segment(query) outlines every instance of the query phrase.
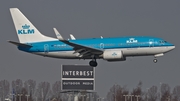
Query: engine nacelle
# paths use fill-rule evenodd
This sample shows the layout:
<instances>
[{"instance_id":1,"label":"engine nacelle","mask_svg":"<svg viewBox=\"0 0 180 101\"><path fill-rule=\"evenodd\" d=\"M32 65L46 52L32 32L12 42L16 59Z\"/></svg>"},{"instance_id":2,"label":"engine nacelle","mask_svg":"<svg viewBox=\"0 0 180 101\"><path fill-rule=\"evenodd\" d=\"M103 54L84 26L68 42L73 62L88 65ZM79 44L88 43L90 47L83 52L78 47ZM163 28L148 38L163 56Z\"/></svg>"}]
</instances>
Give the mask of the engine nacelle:
<instances>
[{"instance_id":1,"label":"engine nacelle","mask_svg":"<svg viewBox=\"0 0 180 101\"><path fill-rule=\"evenodd\" d=\"M121 50L105 50L103 54L103 59L107 60L108 61L123 61L127 59L123 57L123 54Z\"/></svg>"}]
</instances>

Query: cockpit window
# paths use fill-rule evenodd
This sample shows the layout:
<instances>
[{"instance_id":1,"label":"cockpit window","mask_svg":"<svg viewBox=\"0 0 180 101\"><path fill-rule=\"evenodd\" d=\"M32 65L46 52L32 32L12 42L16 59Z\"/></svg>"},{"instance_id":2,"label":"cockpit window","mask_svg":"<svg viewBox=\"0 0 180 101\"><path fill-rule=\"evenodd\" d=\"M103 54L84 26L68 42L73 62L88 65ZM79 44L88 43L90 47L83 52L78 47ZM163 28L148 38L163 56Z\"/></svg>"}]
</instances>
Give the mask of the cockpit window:
<instances>
[{"instance_id":1,"label":"cockpit window","mask_svg":"<svg viewBox=\"0 0 180 101\"><path fill-rule=\"evenodd\" d=\"M158 42L162 44L164 43L167 43L167 41L161 40Z\"/></svg>"}]
</instances>

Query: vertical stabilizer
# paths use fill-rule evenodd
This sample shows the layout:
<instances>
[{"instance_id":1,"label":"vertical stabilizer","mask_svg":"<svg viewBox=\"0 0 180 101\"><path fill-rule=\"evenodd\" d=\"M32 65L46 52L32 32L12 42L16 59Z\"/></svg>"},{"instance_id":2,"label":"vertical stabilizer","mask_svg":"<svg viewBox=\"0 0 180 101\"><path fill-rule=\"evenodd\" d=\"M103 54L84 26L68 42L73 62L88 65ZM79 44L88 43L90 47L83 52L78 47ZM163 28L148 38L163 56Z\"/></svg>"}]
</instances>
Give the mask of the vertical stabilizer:
<instances>
[{"instance_id":1,"label":"vertical stabilizer","mask_svg":"<svg viewBox=\"0 0 180 101\"><path fill-rule=\"evenodd\" d=\"M36 42L44 41L48 41L55 40L54 38L48 37L41 34L36 28L22 13L18 8L10 8L10 11L14 24L16 30L20 43Z\"/></svg>"}]
</instances>

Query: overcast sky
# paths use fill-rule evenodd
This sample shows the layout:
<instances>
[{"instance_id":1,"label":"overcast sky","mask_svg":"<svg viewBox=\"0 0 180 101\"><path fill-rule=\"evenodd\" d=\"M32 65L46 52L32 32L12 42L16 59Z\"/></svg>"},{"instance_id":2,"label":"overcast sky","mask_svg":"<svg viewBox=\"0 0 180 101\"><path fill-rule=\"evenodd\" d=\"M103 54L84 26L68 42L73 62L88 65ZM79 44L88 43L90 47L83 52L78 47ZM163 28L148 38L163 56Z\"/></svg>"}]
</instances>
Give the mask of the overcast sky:
<instances>
[{"instance_id":1,"label":"overcast sky","mask_svg":"<svg viewBox=\"0 0 180 101\"><path fill-rule=\"evenodd\" d=\"M153 36L162 38L172 43L176 46L176 49L166 54L162 57L158 58L158 63L153 63L153 57L137 57L127 58L127 61L123 62L109 62L102 60L98 60L98 67L96 67L96 90L100 96L105 97L110 88L114 84L126 85L129 90L136 87L139 81L143 81L143 90L152 86L155 85L159 87L160 82L169 84L172 88L177 85L180 85L180 68L179 64L180 60L179 50L180 42L179 44L180 30L180 0L104 0L55 0L0 0L0 28L1 32L0 37L0 44L1 48L0 55L1 62L0 63L0 80L6 79L11 82L12 80L21 79L24 81L30 79L36 80L38 82L47 81L51 83L60 80L60 66L63 64L88 64L90 60L70 60L56 59L38 56L19 51L14 45L8 43L7 40L19 41L10 15L9 8L14 7L19 8L32 23L38 28L40 32L47 36L56 37L52 28L56 27L65 38L69 38L69 34L72 33L77 38L90 38L103 36L104 37L131 36Z\"/></svg>"}]
</instances>

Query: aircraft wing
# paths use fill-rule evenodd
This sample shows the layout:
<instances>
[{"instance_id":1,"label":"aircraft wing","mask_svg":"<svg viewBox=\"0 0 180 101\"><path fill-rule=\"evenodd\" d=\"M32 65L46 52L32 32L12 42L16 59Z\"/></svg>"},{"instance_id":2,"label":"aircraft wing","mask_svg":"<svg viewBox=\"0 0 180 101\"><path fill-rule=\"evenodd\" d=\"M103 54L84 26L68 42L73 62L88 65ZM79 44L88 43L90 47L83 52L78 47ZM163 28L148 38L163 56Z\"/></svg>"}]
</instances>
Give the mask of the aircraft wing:
<instances>
[{"instance_id":1,"label":"aircraft wing","mask_svg":"<svg viewBox=\"0 0 180 101\"><path fill-rule=\"evenodd\" d=\"M92 47L86 46L71 42L67 40L59 40L65 43L66 44L70 45L70 46L74 47L75 52L74 53L74 54L79 53L78 56L81 57L89 56L94 55L101 55L103 52L103 50L97 49Z\"/></svg>"},{"instance_id":2,"label":"aircraft wing","mask_svg":"<svg viewBox=\"0 0 180 101\"><path fill-rule=\"evenodd\" d=\"M77 55L80 57L84 57L94 55L101 55L103 52L103 50L98 49L91 47L83 45L82 45L72 42L69 41L64 39L61 34L60 34L56 28L53 28L56 35L58 39L66 44L67 44L71 46L72 46L75 51L74 54L80 53ZM72 40L76 38L72 35L70 35ZM73 37L75 38L72 38Z\"/></svg>"}]
</instances>

